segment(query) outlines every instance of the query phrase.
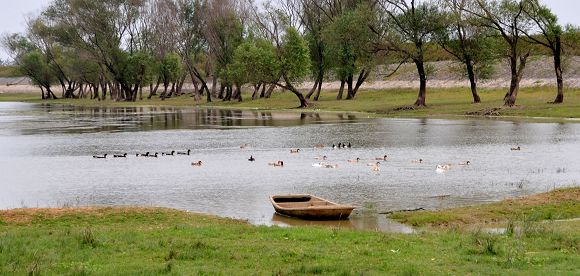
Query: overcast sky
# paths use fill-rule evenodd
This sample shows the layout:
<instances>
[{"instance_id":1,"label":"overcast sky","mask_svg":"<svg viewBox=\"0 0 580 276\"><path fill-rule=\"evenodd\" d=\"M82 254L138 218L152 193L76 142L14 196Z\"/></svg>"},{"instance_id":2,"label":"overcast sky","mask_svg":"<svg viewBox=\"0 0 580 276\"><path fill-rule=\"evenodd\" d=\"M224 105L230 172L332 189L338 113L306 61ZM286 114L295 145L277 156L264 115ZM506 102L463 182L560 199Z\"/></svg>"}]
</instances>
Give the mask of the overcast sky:
<instances>
[{"instance_id":1,"label":"overcast sky","mask_svg":"<svg viewBox=\"0 0 580 276\"><path fill-rule=\"evenodd\" d=\"M22 32L25 30L25 17L32 15L37 14L53 0L0 0L0 34ZM580 26L580 1L576 0L542 0L542 2L549 6L558 16L561 23L566 24L570 23L575 25ZM7 59L6 52L2 49L0 49L0 58L4 60Z\"/></svg>"}]
</instances>

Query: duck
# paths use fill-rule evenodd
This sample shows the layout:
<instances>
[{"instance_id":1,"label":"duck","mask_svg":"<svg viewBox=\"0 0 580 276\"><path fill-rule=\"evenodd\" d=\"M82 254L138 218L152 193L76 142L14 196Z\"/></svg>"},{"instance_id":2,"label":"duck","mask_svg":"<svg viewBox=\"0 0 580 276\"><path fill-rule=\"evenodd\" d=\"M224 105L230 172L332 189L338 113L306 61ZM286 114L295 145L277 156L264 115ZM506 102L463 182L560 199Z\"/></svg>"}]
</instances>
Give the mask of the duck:
<instances>
[{"instance_id":1,"label":"duck","mask_svg":"<svg viewBox=\"0 0 580 276\"><path fill-rule=\"evenodd\" d=\"M325 164L324 163L323 168L327 168L331 169L338 168L338 164Z\"/></svg>"},{"instance_id":2,"label":"duck","mask_svg":"<svg viewBox=\"0 0 580 276\"><path fill-rule=\"evenodd\" d=\"M295 154L299 153L300 151L300 149L290 149L290 153Z\"/></svg>"},{"instance_id":3,"label":"duck","mask_svg":"<svg viewBox=\"0 0 580 276\"><path fill-rule=\"evenodd\" d=\"M451 167L450 168L449 164L444 164L446 165L437 165L436 168L436 172L441 173L448 171Z\"/></svg>"},{"instance_id":4,"label":"duck","mask_svg":"<svg viewBox=\"0 0 580 276\"><path fill-rule=\"evenodd\" d=\"M138 153L137 152L136 157L141 157L139 156L144 157L148 157L150 153L148 152L144 153L146 154Z\"/></svg>"},{"instance_id":5,"label":"duck","mask_svg":"<svg viewBox=\"0 0 580 276\"><path fill-rule=\"evenodd\" d=\"M515 147L510 148L511 151L520 151L521 149L521 147L519 146Z\"/></svg>"},{"instance_id":6,"label":"duck","mask_svg":"<svg viewBox=\"0 0 580 276\"><path fill-rule=\"evenodd\" d=\"M326 164L322 162L320 163L316 163L312 164L312 167L316 167L320 168L325 166Z\"/></svg>"},{"instance_id":7,"label":"duck","mask_svg":"<svg viewBox=\"0 0 580 276\"><path fill-rule=\"evenodd\" d=\"M153 155L147 155L147 157L156 158L158 158L158 153L157 152Z\"/></svg>"},{"instance_id":8,"label":"duck","mask_svg":"<svg viewBox=\"0 0 580 276\"><path fill-rule=\"evenodd\" d=\"M255 161L255 159L252 154L249 159L248 160L248 161L253 162Z\"/></svg>"},{"instance_id":9,"label":"duck","mask_svg":"<svg viewBox=\"0 0 580 276\"><path fill-rule=\"evenodd\" d=\"M245 143L241 145L240 144L240 149L244 149L250 146L248 145L250 144Z\"/></svg>"},{"instance_id":10,"label":"duck","mask_svg":"<svg viewBox=\"0 0 580 276\"><path fill-rule=\"evenodd\" d=\"M127 157L127 153L125 153L121 155L116 155L116 154L112 157L116 158L126 158Z\"/></svg>"},{"instance_id":11,"label":"duck","mask_svg":"<svg viewBox=\"0 0 580 276\"><path fill-rule=\"evenodd\" d=\"M358 163L360 160L361 159L357 157L356 159L350 159L346 161L349 163Z\"/></svg>"},{"instance_id":12,"label":"duck","mask_svg":"<svg viewBox=\"0 0 580 276\"><path fill-rule=\"evenodd\" d=\"M459 162L459 164L457 165L463 166L467 166L471 164L472 163L468 160L466 161Z\"/></svg>"},{"instance_id":13,"label":"duck","mask_svg":"<svg viewBox=\"0 0 580 276\"><path fill-rule=\"evenodd\" d=\"M421 163L425 160L421 159L417 159L419 160L412 160L411 163Z\"/></svg>"},{"instance_id":14,"label":"duck","mask_svg":"<svg viewBox=\"0 0 580 276\"><path fill-rule=\"evenodd\" d=\"M380 164L380 162L370 162L372 163L367 163L367 166L379 166Z\"/></svg>"},{"instance_id":15,"label":"duck","mask_svg":"<svg viewBox=\"0 0 580 276\"><path fill-rule=\"evenodd\" d=\"M162 156L166 156L165 155L169 156L173 156L175 153L175 151L173 150L169 153L162 153Z\"/></svg>"},{"instance_id":16,"label":"duck","mask_svg":"<svg viewBox=\"0 0 580 276\"><path fill-rule=\"evenodd\" d=\"M347 148L351 148L352 146L350 142L349 142L347 146Z\"/></svg>"},{"instance_id":17,"label":"duck","mask_svg":"<svg viewBox=\"0 0 580 276\"><path fill-rule=\"evenodd\" d=\"M377 162L376 164L372 166L371 170L376 172L380 171L380 162Z\"/></svg>"},{"instance_id":18,"label":"duck","mask_svg":"<svg viewBox=\"0 0 580 276\"><path fill-rule=\"evenodd\" d=\"M314 158L317 160L326 160L327 158L327 156L325 155L323 156L318 156Z\"/></svg>"},{"instance_id":19,"label":"duck","mask_svg":"<svg viewBox=\"0 0 580 276\"><path fill-rule=\"evenodd\" d=\"M376 157L375 160L379 160L386 161L388 157L389 156L385 155L382 157Z\"/></svg>"},{"instance_id":20,"label":"duck","mask_svg":"<svg viewBox=\"0 0 580 276\"><path fill-rule=\"evenodd\" d=\"M336 149L337 147L334 143L332 146L332 149Z\"/></svg>"},{"instance_id":21,"label":"duck","mask_svg":"<svg viewBox=\"0 0 580 276\"><path fill-rule=\"evenodd\" d=\"M342 143L338 143L338 146L337 146L340 150L342 147Z\"/></svg>"},{"instance_id":22,"label":"duck","mask_svg":"<svg viewBox=\"0 0 580 276\"><path fill-rule=\"evenodd\" d=\"M177 152L178 155L190 155L191 151L189 148L187 151L181 152Z\"/></svg>"},{"instance_id":23,"label":"duck","mask_svg":"<svg viewBox=\"0 0 580 276\"><path fill-rule=\"evenodd\" d=\"M99 155L93 155L93 158L100 159L105 159L107 158L107 154L105 154L101 156Z\"/></svg>"},{"instance_id":24,"label":"duck","mask_svg":"<svg viewBox=\"0 0 580 276\"><path fill-rule=\"evenodd\" d=\"M284 162L279 160L280 161L274 162L272 162L268 163L268 165L276 167L282 167L284 166Z\"/></svg>"},{"instance_id":25,"label":"duck","mask_svg":"<svg viewBox=\"0 0 580 276\"><path fill-rule=\"evenodd\" d=\"M196 166L197 167L202 166L202 161L200 160L198 161L192 162L191 164L192 166Z\"/></svg>"}]
</instances>

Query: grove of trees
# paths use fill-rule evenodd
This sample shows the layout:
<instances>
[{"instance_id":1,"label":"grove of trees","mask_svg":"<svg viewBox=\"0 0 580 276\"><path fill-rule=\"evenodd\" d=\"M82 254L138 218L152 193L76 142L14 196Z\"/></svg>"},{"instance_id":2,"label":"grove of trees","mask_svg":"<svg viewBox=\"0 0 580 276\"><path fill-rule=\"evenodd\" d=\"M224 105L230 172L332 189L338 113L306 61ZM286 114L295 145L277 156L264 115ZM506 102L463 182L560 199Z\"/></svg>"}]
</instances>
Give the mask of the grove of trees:
<instances>
[{"instance_id":1,"label":"grove of trees","mask_svg":"<svg viewBox=\"0 0 580 276\"><path fill-rule=\"evenodd\" d=\"M56 0L36 16L29 18L27 31L22 34L7 34L2 37L2 45L11 54L14 64L41 89L43 99L89 97L96 100L134 101L152 97L168 98L185 94L184 84L191 83L194 91L186 90L197 100L243 101L242 88L253 89L251 99L269 98L276 88L293 93L299 102L299 107L307 107L310 100L318 101L323 81L336 80L341 82L336 99L353 100L364 83L378 66L392 64L395 71L404 63L414 63L420 84L415 106L426 106L429 74L426 62L433 51L442 51L463 65L474 104L482 101L476 87L478 80L489 75L494 62L503 59L509 62L511 83L503 102L508 106L514 106L529 57L536 54L553 55L557 92L553 103L562 103L564 99L563 55L578 47L578 27L562 26L549 8L536 0L279 0L256 3L251 0ZM305 79L313 80L313 87L304 93L296 88ZM60 88L61 93L55 93L55 87Z\"/></svg>"}]
</instances>

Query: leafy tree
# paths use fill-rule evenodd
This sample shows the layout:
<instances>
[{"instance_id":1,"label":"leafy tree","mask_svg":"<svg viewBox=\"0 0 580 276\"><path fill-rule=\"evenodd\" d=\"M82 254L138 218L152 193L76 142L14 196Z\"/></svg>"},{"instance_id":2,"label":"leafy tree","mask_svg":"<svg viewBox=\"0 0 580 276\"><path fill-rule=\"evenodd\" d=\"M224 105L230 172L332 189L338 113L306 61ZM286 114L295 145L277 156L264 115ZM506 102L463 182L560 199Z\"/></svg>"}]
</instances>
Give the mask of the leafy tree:
<instances>
[{"instance_id":1,"label":"leafy tree","mask_svg":"<svg viewBox=\"0 0 580 276\"><path fill-rule=\"evenodd\" d=\"M437 34L437 38L439 45L456 59L464 64L470 84L473 100L474 103L479 103L481 100L477 92L477 79L481 77L486 77L493 68L495 42L489 30L474 24L474 17L465 11L465 7L469 4L469 0L445 0L446 8L449 15L449 25Z\"/></svg>"},{"instance_id":2,"label":"leafy tree","mask_svg":"<svg viewBox=\"0 0 580 276\"><path fill-rule=\"evenodd\" d=\"M425 1L418 3L414 0L409 1L403 0L381 0L380 3L385 16L379 23L379 28L374 27L373 30L382 40L376 47L378 51L384 51L388 54L397 56L402 63L410 59L415 63L419 77L420 83L419 93L415 105L418 106L426 106L426 96L427 74L425 66L425 55L427 48L427 43L433 40L434 35L445 28L446 19L436 2L429 1Z\"/></svg>"},{"instance_id":3,"label":"leafy tree","mask_svg":"<svg viewBox=\"0 0 580 276\"><path fill-rule=\"evenodd\" d=\"M495 32L500 36L504 43L500 46L500 50L509 59L511 78L510 87L504 98L504 103L507 107L515 105L520 86L520 82L523 76L524 70L531 52L531 48L523 41L523 30L530 24L525 16L522 3L514 0L474 0L476 4L471 7L466 7L465 10L478 18L478 24Z\"/></svg>"},{"instance_id":4,"label":"leafy tree","mask_svg":"<svg viewBox=\"0 0 580 276\"><path fill-rule=\"evenodd\" d=\"M160 97L164 100L167 97L171 96L175 89L175 84L180 75L181 71L181 59L178 54L173 53L169 53L171 54L166 55L159 65L159 75L161 79L164 86L164 90ZM173 84L169 96L167 93L168 87L171 82Z\"/></svg>"},{"instance_id":5,"label":"leafy tree","mask_svg":"<svg viewBox=\"0 0 580 276\"><path fill-rule=\"evenodd\" d=\"M282 78L283 82L279 82L276 84L280 87L290 91L296 95L300 102L299 108L304 108L308 106L308 104L303 94L295 88L294 83L300 81L310 73L310 55L307 43L297 30L289 26L285 31L282 41L282 43L278 49L278 57L280 65L280 69L279 74Z\"/></svg>"},{"instance_id":6,"label":"leafy tree","mask_svg":"<svg viewBox=\"0 0 580 276\"><path fill-rule=\"evenodd\" d=\"M327 50L326 55L335 57L331 64L342 83L346 83L348 87L347 99L353 99L361 85L368 77L373 66L374 58L371 51L371 42L372 34L368 26L373 21L374 17L371 9L366 4L360 4L354 10L346 11L335 18L324 30L323 36L327 46ZM342 89L341 89L336 99L342 99ZM355 84L353 84L355 74L359 74Z\"/></svg>"},{"instance_id":7,"label":"leafy tree","mask_svg":"<svg viewBox=\"0 0 580 276\"><path fill-rule=\"evenodd\" d=\"M51 89L51 84L56 80L54 75L50 67L42 53L38 50L34 50L24 54L19 57L17 62L19 70L25 75L29 77L35 85L37 85L41 88L42 92L42 99L58 99L53 93ZM46 96L44 95L46 90Z\"/></svg>"},{"instance_id":8,"label":"leafy tree","mask_svg":"<svg viewBox=\"0 0 580 276\"><path fill-rule=\"evenodd\" d=\"M520 28L520 31L525 34L528 39L533 43L541 45L550 50L553 56L554 67L557 83L557 95L553 103L558 104L563 103L564 97L564 86L562 62L563 48L562 37L575 31L570 27L565 29L558 23L558 19L547 6L543 5L537 0L525 0L522 4L523 8L522 10L531 22L533 22L534 28L530 31L525 28Z\"/></svg>"}]
</instances>

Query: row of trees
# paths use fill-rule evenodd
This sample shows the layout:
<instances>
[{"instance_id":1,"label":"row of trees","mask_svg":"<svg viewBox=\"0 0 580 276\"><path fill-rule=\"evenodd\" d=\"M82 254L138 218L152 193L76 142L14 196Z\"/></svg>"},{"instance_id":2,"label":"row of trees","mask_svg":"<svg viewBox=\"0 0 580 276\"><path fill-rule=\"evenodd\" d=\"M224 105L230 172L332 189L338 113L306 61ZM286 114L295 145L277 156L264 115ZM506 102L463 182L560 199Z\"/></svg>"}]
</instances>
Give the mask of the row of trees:
<instances>
[{"instance_id":1,"label":"row of trees","mask_svg":"<svg viewBox=\"0 0 580 276\"><path fill-rule=\"evenodd\" d=\"M477 91L477 80L488 75L493 62L502 57L509 61L512 82L504 100L506 105L514 106L528 57L538 48L545 48L553 57L558 90L555 103L563 102L562 56L566 48L576 46L577 28L560 25L555 15L537 0L324 0L279 0L258 5L250 0L56 0L36 17L30 18L26 34L5 35L2 42L22 72L41 88L43 98L57 98L51 88L59 83L64 98L88 97L103 99L107 96L117 100L133 101L143 98L143 89L148 88L148 99L157 95L163 99L183 93L184 82L191 81L194 87L193 96L198 99L205 95L208 102L215 98L242 101L242 86L253 87L252 99L269 97L276 87L293 92L300 102L300 107L306 107L309 99L318 100L323 82L331 76L341 82L337 98L354 99L359 89L379 64L395 64L392 74L404 63L411 62L416 65L420 86L415 106L426 106L427 74L425 63L433 49L443 49L465 66L466 75L469 79L474 103L481 101ZM295 85L308 77L314 81L313 87L304 95Z\"/></svg>"}]
</instances>

